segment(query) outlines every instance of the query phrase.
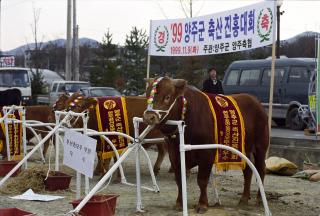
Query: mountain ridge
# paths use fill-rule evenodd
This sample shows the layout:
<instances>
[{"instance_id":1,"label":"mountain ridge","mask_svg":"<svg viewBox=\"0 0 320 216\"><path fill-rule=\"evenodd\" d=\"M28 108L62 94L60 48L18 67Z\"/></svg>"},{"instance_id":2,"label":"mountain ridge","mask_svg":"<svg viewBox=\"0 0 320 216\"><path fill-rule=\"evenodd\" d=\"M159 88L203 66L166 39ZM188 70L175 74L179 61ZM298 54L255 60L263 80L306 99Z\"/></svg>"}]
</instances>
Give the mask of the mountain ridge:
<instances>
[{"instance_id":1,"label":"mountain ridge","mask_svg":"<svg viewBox=\"0 0 320 216\"><path fill-rule=\"evenodd\" d=\"M35 45L35 43L27 43L11 50L5 51L4 50L3 54L11 55L15 55L17 56L19 55L23 55L25 50L32 49L30 50L34 49ZM93 39L85 37L81 38L80 37L79 42L80 46L87 45L94 47L98 47L99 42ZM57 39L56 39L48 41L42 43L42 47L44 47L50 44L54 44L58 46L59 47L64 47L66 43L66 39L59 38Z\"/></svg>"}]
</instances>

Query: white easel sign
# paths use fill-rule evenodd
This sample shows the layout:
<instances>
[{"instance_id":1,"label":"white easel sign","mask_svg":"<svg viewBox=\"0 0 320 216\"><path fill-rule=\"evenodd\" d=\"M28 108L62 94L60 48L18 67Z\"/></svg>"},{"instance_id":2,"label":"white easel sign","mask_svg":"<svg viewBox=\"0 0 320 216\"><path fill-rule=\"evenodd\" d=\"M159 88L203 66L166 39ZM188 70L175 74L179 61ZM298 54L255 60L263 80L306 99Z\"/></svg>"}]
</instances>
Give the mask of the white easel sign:
<instances>
[{"instance_id":1,"label":"white easel sign","mask_svg":"<svg viewBox=\"0 0 320 216\"><path fill-rule=\"evenodd\" d=\"M64 151L63 164L87 176L91 178L93 177L94 162L96 151L97 140L77 132L70 130L66 130L64 138L63 147L64 145Z\"/></svg>"}]
</instances>

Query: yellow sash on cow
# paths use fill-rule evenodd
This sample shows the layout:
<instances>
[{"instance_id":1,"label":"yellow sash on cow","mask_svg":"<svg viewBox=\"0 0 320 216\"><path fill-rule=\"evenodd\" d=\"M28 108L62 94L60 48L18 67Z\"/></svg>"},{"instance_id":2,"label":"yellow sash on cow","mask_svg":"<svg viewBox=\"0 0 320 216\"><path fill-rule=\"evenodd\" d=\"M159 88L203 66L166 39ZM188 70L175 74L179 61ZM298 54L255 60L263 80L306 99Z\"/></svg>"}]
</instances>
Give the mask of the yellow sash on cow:
<instances>
[{"instance_id":1,"label":"yellow sash on cow","mask_svg":"<svg viewBox=\"0 0 320 216\"><path fill-rule=\"evenodd\" d=\"M24 157L23 152L22 133L22 123L8 123L9 146L11 160L20 160ZM18 113L16 110L14 114L9 114L8 117L9 118L17 119L22 120L22 113ZM0 153L4 149L4 145L6 145L6 141L4 140L0 140ZM6 134L5 126L4 122L1 122L1 128L6 137ZM2 110L0 113L0 119L3 115Z\"/></svg>"},{"instance_id":2,"label":"yellow sash on cow","mask_svg":"<svg viewBox=\"0 0 320 216\"><path fill-rule=\"evenodd\" d=\"M202 93L207 98L210 109L213 116L214 122L214 135L215 139L214 142L218 144L223 144L232 147L245 154L245 130L243 118L237 103L231 96L217 95L208 94ZM231 170L244 169L246 164L239 156L231 152L226 150L218 149L215 158L215 165L218 170Z\"/></svg>"},{"instance_id":3,"label":"yellow sash on cow","mask_svg":"<svg viewBox=\"0 0 320 216\"><path fill-rule=\"evenodd\" d=\"M120 132L125 134L129 134L129 128L127 111L126 106L125 98L121 97L100 97L96 98L97 102L96 109L96 113L99 132L104 132L113 131ZM108 137L116 148L120 155L127 147L129 142L130 141L122 136L118 136L114 135ZM104 159L110 158L114 156L114 152L110 145L102 138L100 140L101 146L98 147L98 156L100 156Z\"/></svg>"}]
</instances>

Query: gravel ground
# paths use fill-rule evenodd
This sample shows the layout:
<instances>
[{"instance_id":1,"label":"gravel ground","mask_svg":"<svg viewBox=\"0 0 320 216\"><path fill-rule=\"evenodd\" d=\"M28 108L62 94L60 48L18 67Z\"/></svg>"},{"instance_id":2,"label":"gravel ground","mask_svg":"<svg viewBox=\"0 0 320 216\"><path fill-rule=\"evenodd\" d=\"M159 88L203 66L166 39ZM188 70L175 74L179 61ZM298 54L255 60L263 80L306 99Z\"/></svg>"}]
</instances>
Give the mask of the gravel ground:
<instances>
[{"instance_id":1,"label":"gravel ground","mask_svg":"<svg viewBox=\"0 0 320 216\"><path fill-rule=\"evenodd\" d=\"M265 181L265 188L270 208L273 215L320 216L320 184L299 179L271 175L267 175ZM142 201L145 211L144 213L135 213L136 198L135 187L112 183L99 193L115 193L120 195L117 200L116 215L166 215L174 216L183 214L173 209L176 199L177 189L173 174L167 172L169 168L169 161L167 157L163 164L159 176L156 178L160 188L160 193L155 193L144 190L142 192ZM252 182L252 198L247 207L238 207L237 204L240 198L243 187L243 180L242 173L237 171L220 173L216 179L218 189L222 205L218 207L214 205L215 203L213 182L208 186L208 190L210 207L207 213L202 215L234 216L241 215L264 215L264 211L262 206L256 206L255 199L257 192L257 187L254 179ZM0 195L0 208L15 207L35 213L40 216L45 215L55 216L59 215L63 215L72 209L71 201L75 199L75 172L63 166L60 168L65 172L73 175L70 189L65 191L51 192L42 191L42 193L64 196L64 199L50 202L24 201L11 200L8 195ZM187 182L188 194L188 206L190 215L196 215L193 209L199 197L199 190L196 181L196 169L193 169L190 177ZM135 182L135 174L134 155L131 155L124 163L125 174L129 182ZM148 172L146 164L142 156L142 183L151 187L151 179ZM29 163L29 167L35 166L39 166L38 158L36 157ZM152 161L155 161L157 153L152 150L148 151ZM94 177L90 182L91 188L99 179L99 177Z\"/></svg>"}]
</instances>

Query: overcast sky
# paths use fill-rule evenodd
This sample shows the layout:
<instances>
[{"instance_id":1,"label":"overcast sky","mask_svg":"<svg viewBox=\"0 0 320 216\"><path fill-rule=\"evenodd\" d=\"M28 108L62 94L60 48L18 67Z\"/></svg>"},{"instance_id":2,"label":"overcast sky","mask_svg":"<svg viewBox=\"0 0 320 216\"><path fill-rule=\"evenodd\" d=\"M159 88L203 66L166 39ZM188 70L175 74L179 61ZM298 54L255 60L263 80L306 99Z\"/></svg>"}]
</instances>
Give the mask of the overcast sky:
<instances>
[{"instance_id":1,"label":"overcast sky","mask_svg":"<svg viewBox=\"0 0 320 216\"><path fill-rule=\"evenodd\" d=\"M149 23L151 19L181 18L186 17L179 0L77 0L78 16L78 22L80 29L80 37L88 37L100 41L108 28L113 35L114 42L118 44L124 44L125 38L133 26L149 31ZM2 21L1 34L1 49L5 51L15 48L27 42L32 42L33 39L30 25L33 23L33 7L40 9L39 32L39 39L46 41L66 37L66 22L67 0L2 0L1 23ZM281 17L281 39L286 39L305 31L315 31L320 32L320 1L292 0L284 0L281 9L286 12ZM255 0L193 0L193 16L204 15L232 9L243 6L260 2ZM189 2L189 0L180 0L183 2Z\"/></svg>"}]
</instances>

